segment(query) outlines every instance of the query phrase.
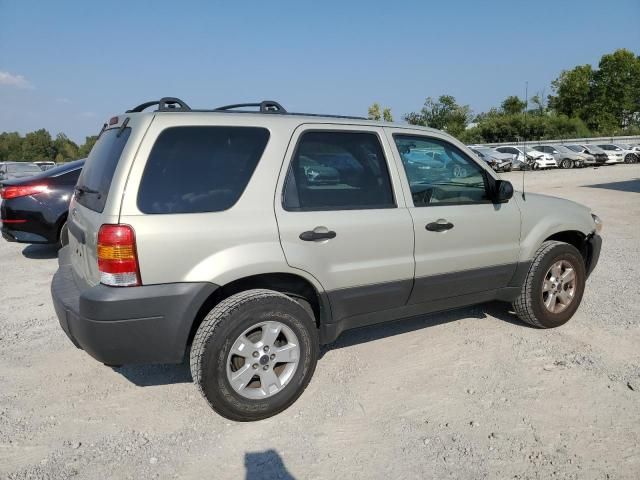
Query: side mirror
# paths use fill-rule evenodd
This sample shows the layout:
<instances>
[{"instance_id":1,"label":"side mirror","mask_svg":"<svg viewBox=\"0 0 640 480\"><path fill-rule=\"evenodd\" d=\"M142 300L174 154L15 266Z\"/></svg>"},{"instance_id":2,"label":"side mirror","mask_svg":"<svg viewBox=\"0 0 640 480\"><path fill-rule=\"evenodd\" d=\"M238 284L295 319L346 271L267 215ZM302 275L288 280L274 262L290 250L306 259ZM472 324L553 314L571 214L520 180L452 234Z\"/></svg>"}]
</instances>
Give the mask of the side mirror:
<instances>
[{"instance_id":1,"label":"side mirror","mask_svg":"<svg viewBox=\"0 0 640 480\"><path fill-rule=\"evenodd\" d=\"M495 203L505 203L513 197L514 190L511 182L504 180L497 180L495 184L495 190L494 199Z\"/></svg>"}]
</instances>

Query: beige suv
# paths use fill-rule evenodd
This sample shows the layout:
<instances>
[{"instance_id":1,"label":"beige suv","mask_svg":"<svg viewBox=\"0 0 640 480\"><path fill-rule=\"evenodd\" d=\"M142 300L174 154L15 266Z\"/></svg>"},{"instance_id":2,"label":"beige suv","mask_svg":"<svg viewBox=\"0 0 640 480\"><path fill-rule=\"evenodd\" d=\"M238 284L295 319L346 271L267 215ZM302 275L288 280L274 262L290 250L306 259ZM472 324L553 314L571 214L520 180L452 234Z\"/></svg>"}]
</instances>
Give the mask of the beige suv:
<instances>
[{"instance_id":1,"label":"beige suv","mask_svg":"<svg viewBox=\"0 0 640 480\"><path fill-rule=\"evenodd\" d=\"M601 243L599 219L584 206L556 198L517 192L452 136L433 129L368 121L364 119L287 113L277 102L233 105L212 110L192 110L180 99L166 98L139 106L107 121L86 163L69 208L69 244L60 251L59 268L52 281L52 294L60 324L74 344L107 365L181 362L188 353L194 381L214 410L228 418L243 421L260 419L276 414L291 405L304 390L316 367L320 345L333 342L344 330L492 300L512 302L520 319L538 327L556 327L568 321L580 304L586 280L598 260Z\"/></svg>"}]
</instances>

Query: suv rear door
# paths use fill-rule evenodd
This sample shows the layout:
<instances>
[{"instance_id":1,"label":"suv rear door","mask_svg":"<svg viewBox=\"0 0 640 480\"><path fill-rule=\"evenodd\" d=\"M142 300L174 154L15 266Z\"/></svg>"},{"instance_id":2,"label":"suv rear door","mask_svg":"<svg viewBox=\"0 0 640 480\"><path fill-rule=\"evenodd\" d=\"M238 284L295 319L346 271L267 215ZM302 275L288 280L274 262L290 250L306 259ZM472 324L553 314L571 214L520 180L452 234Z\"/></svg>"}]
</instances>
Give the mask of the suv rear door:
<instances>
[{"instance_id":1,"label":"suv rear door","mask_svg":"<svg viewBox=\"0 0 640 480\"><path fill-rule=\"evenodd\" d=\"M409 296L413 280L413 228L410 216L406 208L398 173L382 128L346 125L306 124L297 128L289 145L275 198L275 208L281 243L288 265L312 274L328 293L334 321L375 311L403 306Z\"/></svg>"},{"instance_id":2,"label":"suv rear door","mask_svg":"<svg viewBox=\"0 0 640 480\"><path fill-rule=\"evenodd\" d=\"M70 203L68 220L70 261L76 276L92 286L100 282L97 261L97 234L102 224L118 223L121 199L130 163L152 117L150 113L118 117L118 122L102 132L88 156L77 183L75 192ZM127 117L127 125L121 127Z\"/></svg>"},{"instance_id":3,"label":"suv rear door","mask_svg":"<svg viewBox=\"0 0 640 480\"><path fill-rule=\"evenodd\" d=\"M481 302L483 293L507 286L515 271L519 255L520 225L520 211L514 199L502 204L491 203L489 191L489 181L493 174L466 154L460 145L455 145L445 136L406 129L386 129L399 166L403 171L402 177L406 200L415 227L415 281L409 304L432 302L457 297L463 304L471 296L478 295ZM438 169L420 161L420 152L430 154L443 160L443 167Z\"/></svg>"}]
</instances>

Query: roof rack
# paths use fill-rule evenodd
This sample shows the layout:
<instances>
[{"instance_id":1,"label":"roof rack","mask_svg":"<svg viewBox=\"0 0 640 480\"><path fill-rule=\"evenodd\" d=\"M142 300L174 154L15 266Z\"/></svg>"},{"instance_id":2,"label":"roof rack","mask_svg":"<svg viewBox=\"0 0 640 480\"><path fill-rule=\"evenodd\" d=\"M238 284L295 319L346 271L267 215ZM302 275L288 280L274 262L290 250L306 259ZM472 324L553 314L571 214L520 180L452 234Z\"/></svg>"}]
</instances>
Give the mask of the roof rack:
<instances>
[{"instance_id":1,"label":"roof rack","mask_svg":"<svg viewBox=\"0 0 640 480\"><path fill-rule=\"evenodd\" d=\"M211 109L191 109L185 102L178 98L174 97L164 97L157 101L151 101L143 103L124 113L139 113L154 105L158 105L157 112L204 112L237 113L254 113L253 111L241 110L237 110L244 108L259 108L256 113L275 114L319 117L323 117L343 119L367 120L366 117L338 115L331 115L289 112L279 103L268 99L258 103L244 103L227 105Z\"/></svg>"},{"instance_id":2,"label":"roof rack","mask_svg":"<svg viewBox=\"0 0 640 480\"><path fill-rule=\"evenodd\" d=\"M152 101L146 102L137 106L132 109L126 111L125 113L138 113L143 111L151 106L158 105L158 111L191 111L191 108L183 101L178 98L172 97L164 97L157 101Z\"/></svg>"},{"instance_id":3,"label":"roof rack","mask_svg":"<svg viewBox=\"0 0 640 480\"><path fill-rule=\"evenodd\" d=\"M254 107L259 107L260 113L288 113L284 107L277 102L268 100L266 100L259 103L248 103L236 104L228 105L220 107L214 109L214 111L226 111L235 110L239 108Z\"/></svg>"}]
</instances>

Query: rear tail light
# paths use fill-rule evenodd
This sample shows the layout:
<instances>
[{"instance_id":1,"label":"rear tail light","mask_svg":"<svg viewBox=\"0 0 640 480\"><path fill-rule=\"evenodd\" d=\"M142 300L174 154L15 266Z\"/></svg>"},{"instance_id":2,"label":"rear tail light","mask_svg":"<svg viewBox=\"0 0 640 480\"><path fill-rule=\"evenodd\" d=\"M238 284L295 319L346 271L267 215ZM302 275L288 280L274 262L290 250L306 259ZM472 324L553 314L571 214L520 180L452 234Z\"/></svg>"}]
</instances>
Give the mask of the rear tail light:
<instances>
[{"instance_id":1,"label":"rear tail light","mask_svg":"<svg viewBox=\"0 0 640 480\"><path fill-rule=\"evenodd\" d=\"M141 284L136 248L134 228L127 225L120 225L106 224L101 226L98 235L97 249L98 265L101 283L105 285L120 287L136 286Z\"/></svg>"},{"instance_id":2,"label":"rear tail light","mask_svg":"<svg viewBox=\"0 0 640 480\"><path fill-rule=\"evenodd\" d=\"M14 198L27 196L47 192L48 190L48 186L44 184L37 184L33 185L29 185L9 186L5 187L0 190L0 194L1 198L6 200Z\"/></svg>"}]
</instances>

